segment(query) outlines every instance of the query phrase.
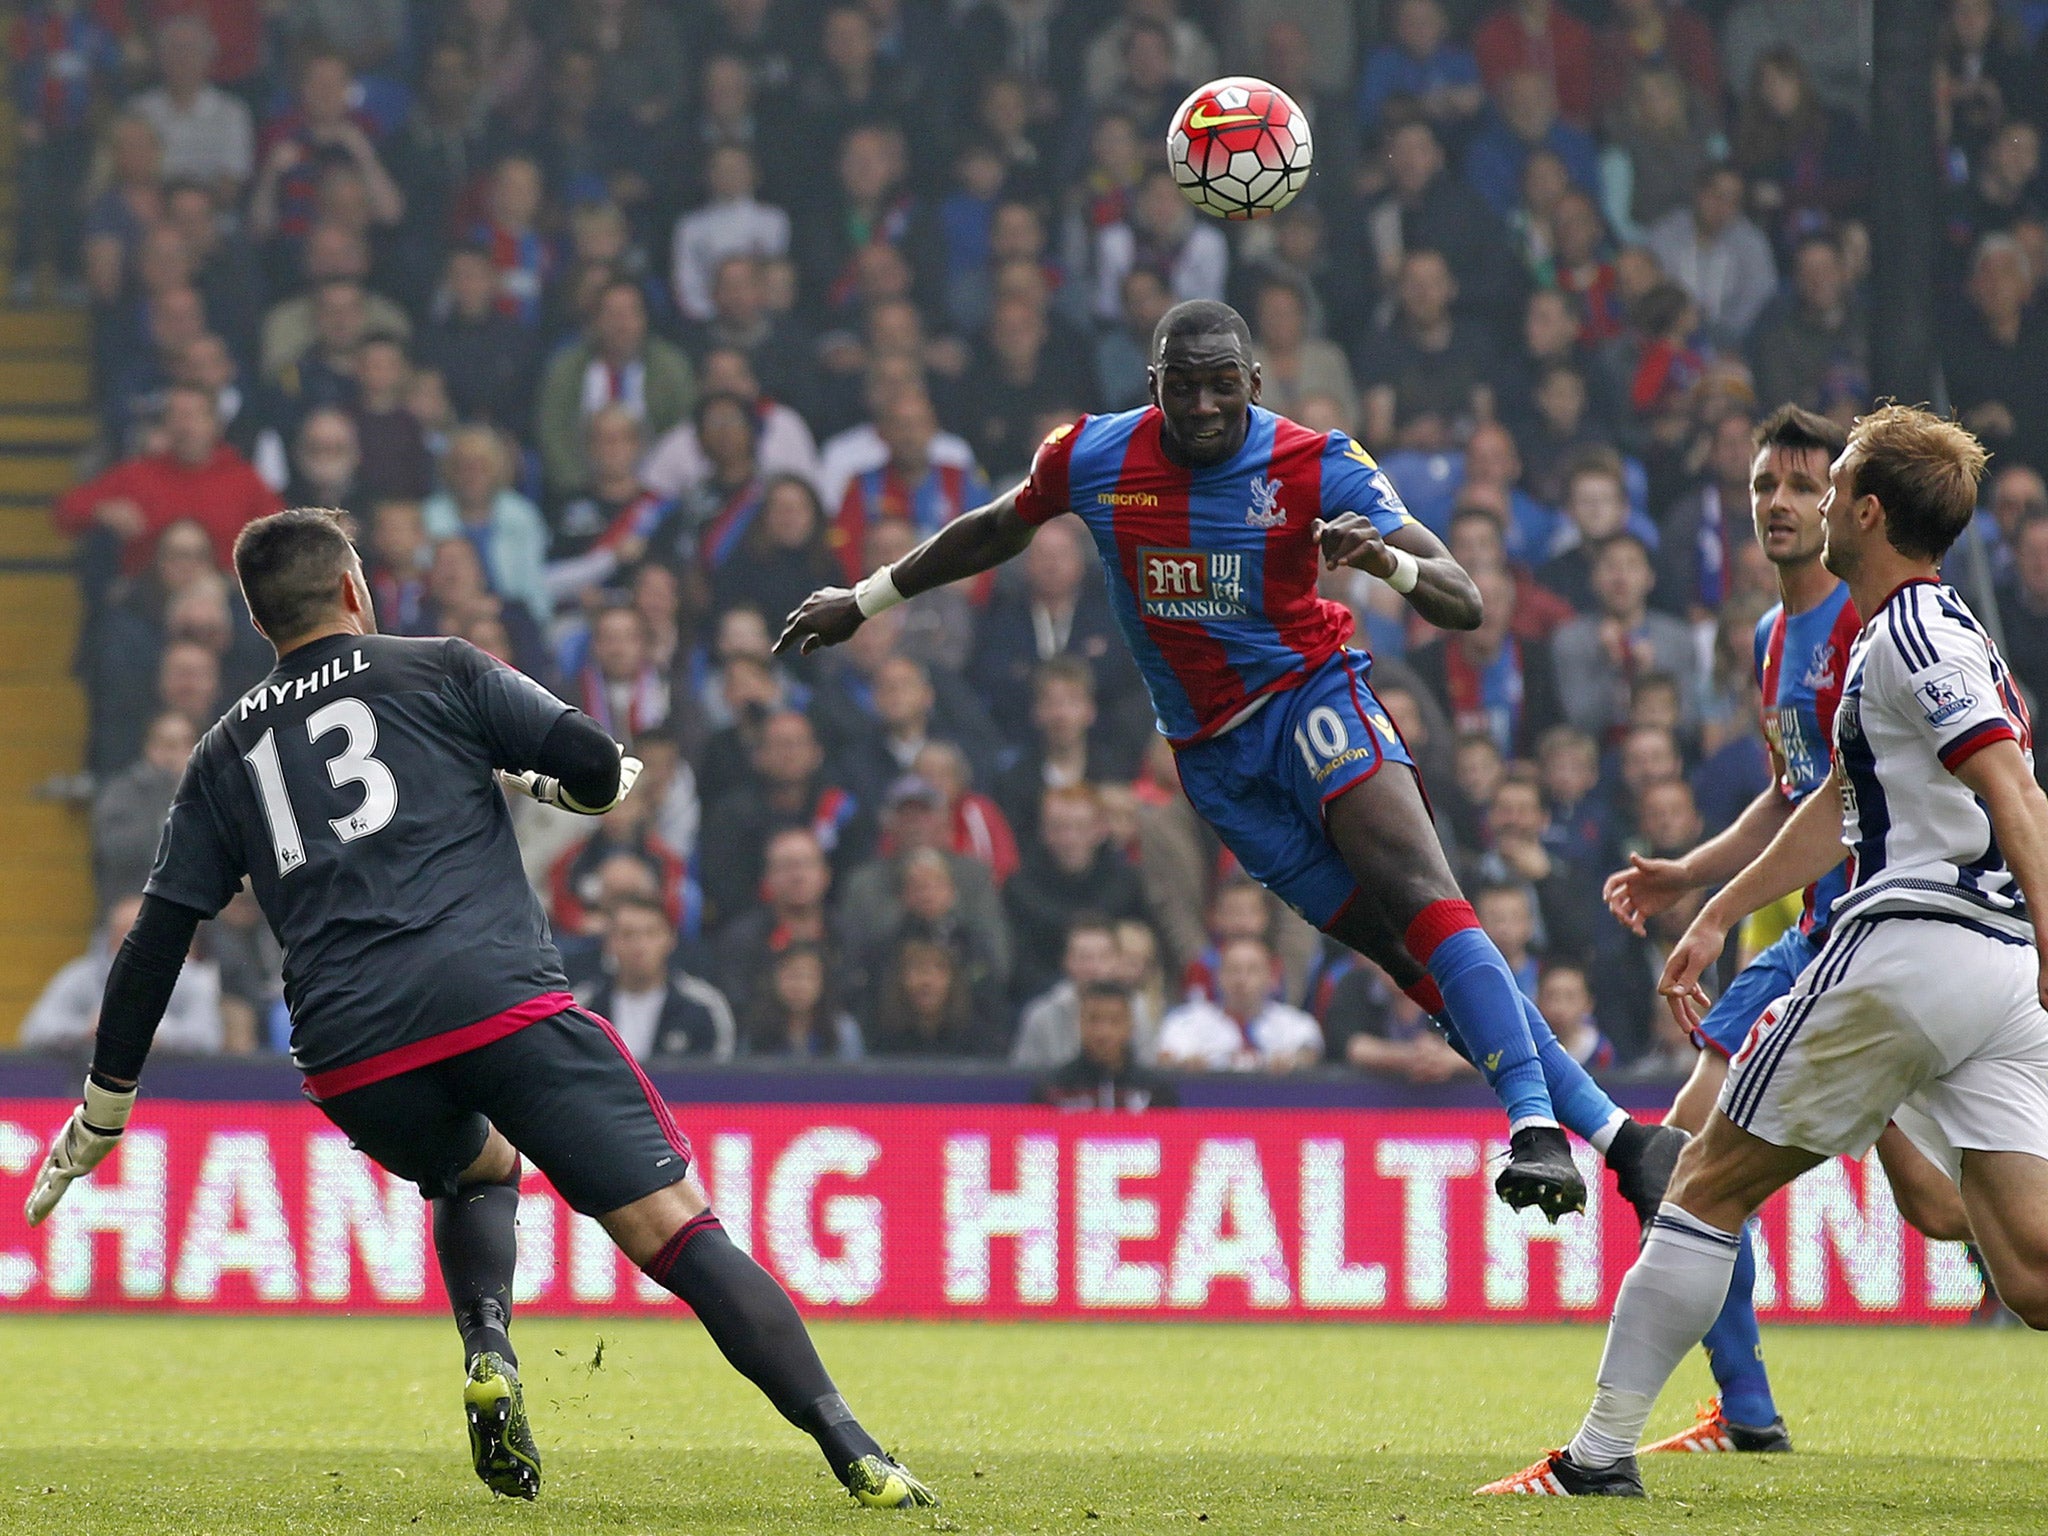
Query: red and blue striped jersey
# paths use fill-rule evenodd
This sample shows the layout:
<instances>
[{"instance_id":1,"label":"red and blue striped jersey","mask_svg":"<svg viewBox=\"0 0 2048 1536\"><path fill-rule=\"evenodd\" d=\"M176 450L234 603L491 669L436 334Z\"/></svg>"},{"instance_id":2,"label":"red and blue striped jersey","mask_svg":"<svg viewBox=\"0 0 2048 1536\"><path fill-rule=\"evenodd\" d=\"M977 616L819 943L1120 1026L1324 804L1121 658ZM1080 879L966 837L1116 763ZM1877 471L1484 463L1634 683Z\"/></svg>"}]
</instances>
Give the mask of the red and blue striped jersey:
<instances>
[{"instance_id":1,"label":"red and blue striped jersey","mask_svg":"<svg viewBox=\"0 0 2048 1536\"><path fill-rule=\"evenodd\" d=\"M1782 604L1773 607L1758 623L1753 641L1763 727L1779 792L1795 805L1825 783L1832 768L1834 721L1842 696L1849 655L1862 624L1844 582L1819 604L1797 615L1788 615ZM1806 934L1826 931L1832 902L1848 887L1847 867L1843 864L1807 889L1799 927Z\"/></svg>"},{"instance_id":2,"label":"red and blue striped jersey","mask_svg":"<svg viewBox=\"0 0 2048 1536\"><path fill-rule=\"evenodd\" d=\"M1242 719L1256 700L1296 686L1350 641L1354 617L1346 607L1318 594L1319 555L1309 531L1314 520L1357 511L1385 535L1414 520L1367 451L1340 432L1317 433L1255 405L1241 450L1221 464L1190 470L1165 455L1156 406L1111 415L1090 416L1052 433L1040 447L1015 506L1034 526L1070 510L1088 527L1104 566L1113 611L1148 686L1161 732L1179 746L1206 739Z\"/></svg>"}]
</instances>

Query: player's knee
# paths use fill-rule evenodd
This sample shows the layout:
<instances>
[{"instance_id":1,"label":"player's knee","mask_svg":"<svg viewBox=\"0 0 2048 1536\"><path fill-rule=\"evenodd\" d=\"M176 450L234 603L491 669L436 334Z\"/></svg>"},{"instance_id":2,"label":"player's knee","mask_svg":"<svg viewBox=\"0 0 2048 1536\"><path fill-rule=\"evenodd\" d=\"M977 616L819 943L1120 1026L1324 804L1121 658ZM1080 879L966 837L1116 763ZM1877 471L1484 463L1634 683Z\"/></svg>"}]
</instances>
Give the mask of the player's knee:
<instances>
[{"instance_id":1,"label":"player's knee","mask_svg":"<svg viewBox=\"0 0 2048 1536\"><path fill-rule=\"evenodd\" d=\"M478 1156L458 1178L458 1185L469 1186L483 1184L517 1184L524 1169L520 1155L503 1135L494 1128Z\"/></svg>"}]
</instances>

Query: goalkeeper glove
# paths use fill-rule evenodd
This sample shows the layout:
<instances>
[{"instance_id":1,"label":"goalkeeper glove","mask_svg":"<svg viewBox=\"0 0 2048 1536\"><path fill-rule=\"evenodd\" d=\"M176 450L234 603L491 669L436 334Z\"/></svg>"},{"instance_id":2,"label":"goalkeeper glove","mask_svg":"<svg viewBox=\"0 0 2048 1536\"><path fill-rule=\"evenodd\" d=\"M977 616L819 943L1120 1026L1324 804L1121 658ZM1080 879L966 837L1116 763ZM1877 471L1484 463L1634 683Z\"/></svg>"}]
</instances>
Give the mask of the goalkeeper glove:
<instances>
[{"instance_id":1,"label":"goalkeeper glove","mask_svg":"<svg viewBox=\"0 0 2048 1536\"><path fill-rule=\"evenodd\" d=\"M639 759L622 753L617 794L608 805L586 808L566 792L558 779L529 770L517 773L501 772L500 779L509 789L528 796L536 801L580 815L593 816L603 815L616 808L628 795L644 766Z\"/></svg>"},{"instance_id":2,"label":"goalkeeper glove","mask_svg":"<svg viewBox=\"0 0 2048 1536\"><path fill-rule=\"evenodd\" d=\"M87 1077L83 1103L74 1112L53 1143L40 1168L24 1209L28 1225L39 1225L60 1202L72 1182L93 1170L120 1140L137 1096L135 1089L117 1091L103 1088Z\"/></svg>"}]
</instances>

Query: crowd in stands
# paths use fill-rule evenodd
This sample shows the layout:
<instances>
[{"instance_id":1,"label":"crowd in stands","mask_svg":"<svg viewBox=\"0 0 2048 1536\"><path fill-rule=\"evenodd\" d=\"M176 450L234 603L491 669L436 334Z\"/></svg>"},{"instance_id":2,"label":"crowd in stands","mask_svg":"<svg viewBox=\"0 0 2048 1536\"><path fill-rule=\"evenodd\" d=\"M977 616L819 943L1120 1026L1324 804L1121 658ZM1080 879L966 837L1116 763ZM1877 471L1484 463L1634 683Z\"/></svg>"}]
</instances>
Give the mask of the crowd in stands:
<instances>
[{"instance_id":1,"label":"crowd in stands","mask_svg":"<svg viewBox=\"0 0 2048 1536\"><path fill-rule=\"evenodd\" d=\"M26 1024L30 1044L81 1037L191 742L270 664L228 574L235 531L287 503L349 513L387 633L461 636L581 706L648 764L635 795L596 825L517 801L522 846L578 991L649 1058L965 1057L1041 1070L1049 1103L1172 1103L1171 1070L1349 1068L1434 1083L1468 1070L1385 979L1246 882L1188 806L1114 623L1086 532L1062 519L994 579L917 598L811 659L770 654L785 615L814 586L857 578L1020 477L1049 428L1144 403L1151 328L1177 299L1227 298L1251 321L1269 406L1359 439L1480 583L1487 620L1471 634L1436 634L1363 573L1334 573L1482 921L1570 1050L1600 1068L1667 1067L1686 1052L1651 985L1691 903L1631 935L1600 908L1599 880L1632 850L1671 855L1726 824L1767 782L1752 635L1777 588L1747 526L1751 426L1786 400L1846 419L1869 404L1869 0L290 0L29 0L10 24L23 177L18 278L89 302L104 466L55 508L78 541L101 945L63 974ZM2048 4L1947 0L1934 72L1943 158L1939 332L1950 399L1996 453L1986 508L1952 575L1999 616L2020 679L2048 686L2047 196L2039 172ZM1163 127L1187 90L1227 68L1276 80L1309 112L1318 156L1308 193L1275 218L1230 228L1194 213L1164 169ZM279 1049L284 1037L276 952L246 896L206 930L161 1040L177 1049Z\"/></svg>"}]
</instances>

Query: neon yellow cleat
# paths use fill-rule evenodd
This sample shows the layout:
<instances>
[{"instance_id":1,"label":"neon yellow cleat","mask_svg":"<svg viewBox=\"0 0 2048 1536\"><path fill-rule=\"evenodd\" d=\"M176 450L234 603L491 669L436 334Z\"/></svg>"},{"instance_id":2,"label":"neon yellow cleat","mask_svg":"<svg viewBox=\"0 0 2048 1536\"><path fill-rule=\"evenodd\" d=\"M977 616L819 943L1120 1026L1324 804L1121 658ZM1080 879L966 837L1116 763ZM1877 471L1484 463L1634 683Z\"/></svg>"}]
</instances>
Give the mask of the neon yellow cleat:
<instances>
[{"instance_id":1,"label":"neon yellow cleat","mask_svg":"<svg viewBox=\"0 0 2048 1536\"><path fill-rule=\"evenodd\" d=\"M523 1395L515 1370L493 1351L477 1355L471 1362L463 1394L473 1466L478 1477L496 1494L532 1500L538 1495L541 1479L540 1462L523 1404Z\"/></svg>"},{"instance_id":2,"label":"neon yellow cleat","mask_svg":"<svg viewBox=\"0 0 2048 1536\"><path fill-rule=\"evenodd\" d=\"M878 1509L935 1508L939 1506L938 1498L909 1471L891 1458L882 1454L869 1454L852 1463L842 1474L842 1480L851 1496L864 1507Z\"/></svg>"}]
</instances>

